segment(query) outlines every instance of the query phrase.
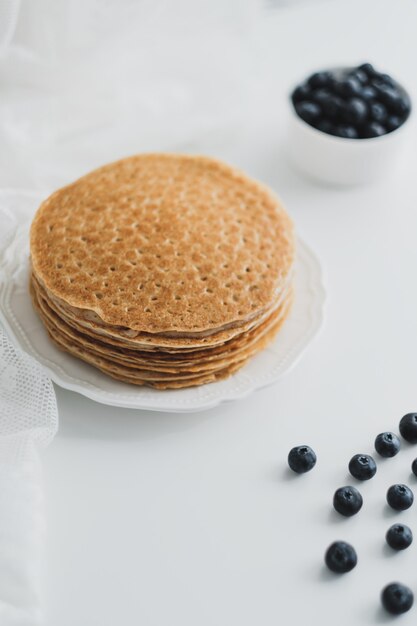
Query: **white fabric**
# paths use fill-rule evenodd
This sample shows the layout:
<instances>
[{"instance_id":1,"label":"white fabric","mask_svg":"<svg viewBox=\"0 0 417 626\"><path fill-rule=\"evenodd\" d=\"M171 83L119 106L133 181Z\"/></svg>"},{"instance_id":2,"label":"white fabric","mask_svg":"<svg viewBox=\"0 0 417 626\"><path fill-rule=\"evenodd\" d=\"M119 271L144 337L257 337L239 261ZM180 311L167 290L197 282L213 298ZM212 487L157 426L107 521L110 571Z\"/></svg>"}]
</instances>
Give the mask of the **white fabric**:
<instances>
[{"instance_id":1,"label":"white fabric","mask_svg":"<svg viewBox=\"0 0 417 626\"><path fill-rule=\"evenodd\" d=\"M20 3L20 0L0 0L0 56L5 53L14 33L16 27Z\"/></svg>"},{"instance_id":2,"label":"white fabric","mask_svg":"<svg viewBox=\"0 0 417 626\"><path fill-rule=\"evenodd\" d=\"M57 426L57 409L55 395L51 381L43 374L39 366L28 356L17 351L7 338L4 330L0 327L0 460L17 463L26 461L24 455L27 449L29 458L32 459L32 451L27 445L28 440L32 441L37 447L43 447L50 443L56 432Z\"/></svg>"},{"instance_id":3,"label":"white fabric","mask_svg":"<svg viewBox=\"0 0 417 626\"><path fill-rule=\"evenodd\" d=\"M41 588L43 561L43 545L45 521L39 450L51 441L56 432L58 415L53 385L42 373L37 365L28 357L17 352L6 337L4 330L0 326L0 625L5 626L33 626L42 624L42 597Z\"/></svg>"},{"instance_id":4,"label":"white fabric","mask_svg":"<svg viewBox=\"0 0 417 626\"><path fill-rule=\"evenodd\" d=\"M33 626L42 624L42 610L41 587L43 560L43 548L45 519L42 496L39 456L30 437L13 437L0 443L0 623L4 626ZM10 456L14 456L14 462L10 461ZM22 460L17 460L20 455Z\"/></svg>"},{"instance_id":5,"label":"white fabric","mask_svg":"<svg viewBox=\"0 0 417 626\"><path fill-rule=\"evenodd\" d=\"M0 622L1 626L36 626L42 624L42 592L41 588L43 561L43 545L45 521L39 451L52 440L57 430L58 414L54 390L51 382L32 359L16 351L6 336L4 329L0 325ZM18 219L18 207L7 201L13 196L7 193L0 193L0 257L3 265L7 260L1 251Z\"/></svg>"}]
</instances>

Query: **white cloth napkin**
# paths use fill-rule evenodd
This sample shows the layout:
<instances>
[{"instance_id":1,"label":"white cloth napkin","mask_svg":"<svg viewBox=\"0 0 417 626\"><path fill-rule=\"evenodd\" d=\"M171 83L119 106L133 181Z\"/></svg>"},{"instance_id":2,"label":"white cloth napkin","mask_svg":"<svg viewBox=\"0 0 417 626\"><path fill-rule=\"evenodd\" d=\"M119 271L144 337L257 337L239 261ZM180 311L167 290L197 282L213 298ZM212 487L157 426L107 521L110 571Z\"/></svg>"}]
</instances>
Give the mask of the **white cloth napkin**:
<instances>
[{"instance_id":1,"label":"white cloth napkin","mask_svg":"<svg viewBox=\"0 0 417 626\"><path fill-rule=\"evenodd\" d=\"M13 36L17 22L20 3L20 0L1 0L0 5L0 56L5 52Z\"/></svg>"},{"instance_id":2,"label":"white cloth napkin","mask_svg":"<svg viewBox=\"0 0 417 626\"><path fill-rule=\"evenodd\" d=\"M53 439L57 429L58 415L55 394L51 381L45 376L37 364L28 356L17 351L10 342L0 324L0 626L37 626L43 623L42 591L43 547L45 523L40 457L38 452ZM2 252L18 222L19 214L15 193L0 192L0 281L5 280L7 259Z\"/></svg>"}]
</instances>

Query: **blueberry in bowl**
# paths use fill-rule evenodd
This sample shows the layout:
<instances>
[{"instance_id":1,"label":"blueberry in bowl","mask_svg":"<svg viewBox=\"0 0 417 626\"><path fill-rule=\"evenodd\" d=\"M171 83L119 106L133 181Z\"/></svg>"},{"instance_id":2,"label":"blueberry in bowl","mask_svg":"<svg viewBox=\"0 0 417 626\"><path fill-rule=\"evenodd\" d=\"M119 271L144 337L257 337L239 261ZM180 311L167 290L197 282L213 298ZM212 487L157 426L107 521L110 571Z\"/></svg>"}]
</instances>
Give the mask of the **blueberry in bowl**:
<instances>
[{"instance_id":1,"label":"blueberry in bowl","mask_svg":"<svg viewBox=\"0 0 417 626\"><path fill-rule=\"evenodd\" d=\"M345 67L316 72L295 87L290 94L290 105L291 115L288 148L290 157L294 165L310 177L332 184L360 184L375 180L395 169L397 149L403 142L404 134L401 130L407 125L412 109L411 100L406 90L395 79L368 63L352 67Z\"/></svg>"},{"instance_id":2,"label":"blueberry in bowl","mask_svg":"<svg viewBox=\"0 0 417 626\"><path fill-rule=\"evenodd\" d=\"M382 136L399 128L407 119L411 111L411 101L405 90L388 74L379 72L369 62L359 66L329 71L316 72L293 90L291 97L297 115L311 126L331 135L354 139L365 139ZM323 121L332 123L330 127L323 128Z\"/></svg>"}]
</instances>

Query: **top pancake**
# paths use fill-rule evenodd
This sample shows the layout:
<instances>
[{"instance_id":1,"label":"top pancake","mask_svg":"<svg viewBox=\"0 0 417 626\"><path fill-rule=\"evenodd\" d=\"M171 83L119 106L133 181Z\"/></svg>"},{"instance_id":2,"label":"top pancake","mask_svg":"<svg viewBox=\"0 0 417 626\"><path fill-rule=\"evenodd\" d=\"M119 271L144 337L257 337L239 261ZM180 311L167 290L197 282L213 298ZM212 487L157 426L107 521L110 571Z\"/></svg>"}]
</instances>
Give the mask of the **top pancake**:
<instances>
[{"instance_id":1,"label":"top pancake","mask_svg":"<svg viewBox=\"0 0 417 626\"><path fill-rule=\"evenodd\" d=\"M268 189L236 170L216 160L204 157L163 154L144 154L125 159L98 169L51 195L39 208L31 227L31 256L34 274L50 292L71 306L95 312L105 323L150 333L187 332L197 333L247 321L270 308L285 285L295 256L292 223L278 201Z\"/></svg>"}]
</instances>

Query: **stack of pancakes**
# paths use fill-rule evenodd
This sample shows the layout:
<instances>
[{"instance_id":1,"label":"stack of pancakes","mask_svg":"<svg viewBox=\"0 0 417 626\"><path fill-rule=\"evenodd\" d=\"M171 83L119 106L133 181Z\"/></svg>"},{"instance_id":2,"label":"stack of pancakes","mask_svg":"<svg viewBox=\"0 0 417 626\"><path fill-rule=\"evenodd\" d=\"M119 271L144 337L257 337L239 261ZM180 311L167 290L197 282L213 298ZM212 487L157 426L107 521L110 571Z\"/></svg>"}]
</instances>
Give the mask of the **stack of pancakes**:
<instances>
[{"instance_id":1,"label":"stack of pancakes","mask_svg":"<svg viewBox=\"0 0 417 626\"><path fill-rule=\"evenodd\" d=\"M51 338L57 346L119 380L138 385L147 385L161 389L189 387L222 379L233 373L274 338L288 314L292 299L292 269L294 258L294 238L292 224L286 212L268 189L227 165L211 158L165 154L143 154L104 166L51 195L40 207L32 223L30 244L32 272L30 285L33 302Z\"/></svg>"}]
</instances>

